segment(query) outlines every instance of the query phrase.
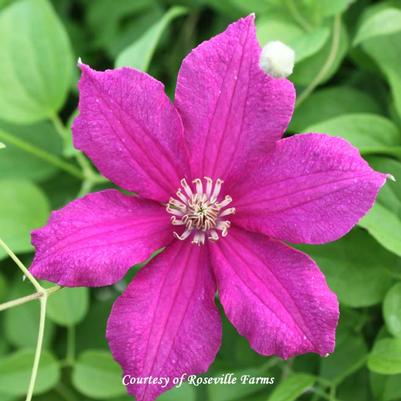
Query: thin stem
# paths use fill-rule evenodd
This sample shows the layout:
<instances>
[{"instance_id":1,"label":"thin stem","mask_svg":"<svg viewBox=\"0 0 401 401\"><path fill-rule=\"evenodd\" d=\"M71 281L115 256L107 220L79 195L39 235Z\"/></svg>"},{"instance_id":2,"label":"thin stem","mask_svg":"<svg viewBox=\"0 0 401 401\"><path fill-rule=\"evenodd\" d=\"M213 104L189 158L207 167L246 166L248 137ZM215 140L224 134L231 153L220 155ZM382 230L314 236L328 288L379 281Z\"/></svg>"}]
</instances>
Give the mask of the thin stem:
<instances>
[{"instance_id":1,"label":"thin stem","mask_svg":"<svg viewBox=\"0 0 401 401\"><path fill-rule=\"evenodd\" d=\"M336 401L336 386L334 385L333 384L330 388L329 396L329 400L332 401Z\"/></svg>"},{"instance_id":2,"label":"thin stem","mask_svg":"<svg viewBox=\"0 0 401 401\"><path fill-rule=\"evenodd\" d=\"M34 389L36 381L39 365L43 344L45 324L46 318L47 298L47 294L46 292L40 300L40 316L39 325L38 338L36 347L34 360L28 391L26 398L26 401L31 401L32 399Z\"/></svg>"},{"instance_id":3,"label":"thin stem","mask_svg":"<svg viewBox=\"0 0 401 401\"><path fill-rule=\"evenodd\" d=\"M23 304L40 298L43 297L44 293L42 292L35 292L35 293L13 300L0 304L0 312L10 308L18 306ZM59 286L53 286L53 287L46 289L45 292L46 292L48 296L62 288Z\"/></svg>"},{"instance_id":4,"label":"thin stem","mask_svg":"<svg viewBox=\"0 0 401 401\"><path fill-rule=\"evenodd\" d=\"M49 116L50 121L52 122L54 127L56 131L64 141L66 138L66 129L63 123L57 114L53 114Z\"/></svg>"},{"instance_id":5,"label":"thin stem","mask_svg":"<svg viewBox=\"0 0 401 401\"><path fill-rule=\"evenodd\" d=\"M81 169L81 178L83 181L79 192L77 196L81 197L88 193L92 188L94 184L107 181L105 178L96 173L90 163L84 155L79 151L75 152L75 157ZM65 140L67 134L67 130L62 121L57 114L52 114L49 118L58 134Z\"/></svg>"},{"instance_id":6,"label":"thin stem","mask_svg":"<svg viewBox=\"0 0 401 401\"><path fill-rule=\"evenodd\" d=\"M316 394L319 397L324 399L330 401L329 395L327 395L324 391L319 388L314 387L310 390L315 394L315 397L312 399L316 399Z\"/></svg>"},{"instance_id":7,"label":"thin stem","mask_svg":"<svg viewBox=\"0 0 401 401\"><path fill-rule=\"evenodd\" d=\"M107 182L108 180L104 177L98 174L93 168L89 161L84 155L83 153L78 151L75 156L77 161L81 168L84 176L85 176L87 180L91 181L92 184L99 183Z\"/></svg>"},{"instance_id":8,"label":"thin stem","mask_svg":"<svg viewBox=\"0 0 401 401\"><path fill-rule=\"evenodd\" d=\"M22 271L23 273L29 280L34 286L37 291L43 293L45 290L33 276L20 260L12 251L3 241L0 237L0 246L16 264Z\"/></svg>"},{"instance_id":9,"label":"thin stem","mask_svg":"<svg viewBox=\"0 0 401 401\"><path fill-rule=\"evenodd\" d=\"M77 195L77 198L80 198L84 196L90 192L93 186L93 182L92 182L89 180L84 180L79 191Z\"/></svg>"},{"instance_id":10,"label":"thin stem","mask_svg":"<svg viewBox=\"0 0 401 401\"><path fill-rule=\"evenodd\" d=\"M95 172L87 158L80 152L76 152L75 156L82 170L85 177L81 185L80 191L79 191L77 196L78 198L83 196L90 192L92 188L96 183L100 183L107 182L107 179L103 177Z\"/></svg>"},{"instance_id":11,"label":"thin stem","mask_svg":"<svg viewBox=\"0 0 401 401\"><path fill-rule=\"evenodd\" d=\"M305 89L297 99L296 106L298 106L305 101L305 100L315 89L321 82L324 78L331 67L336 58L339 47L341 32L341 15L337 14L334 18L332 40L330 51L326 60L319 72L311 82Z\"/></svg>"},{"instance_id":12,"label":"thin stem","mask_svg":"<svg viewBox=\"0 0 401 401\"><path fill-rule=\"evenodd\" d=\"M83 172L85 177L90 177L95 174L89 162L86 158L82 153L78 151L76 154L76 158Z\"/></svg>"},{"instance_id":13,"label":"thin stem","mask_svg":"<svg viewBox=\"0 0 401 401\"><path fill-rule=\"evenodd\" d=\"M330 387L332 386L332 382L328 380L321 377L318 377L316 378L319 383L324 387Z\"/></svg>"},{"instance_id":14,"label":"thin stem","mask_svg":"<svg viewBox=\"0 0 401 401\"><path fill-rule=\"evenodd\" d=\"M280 358L272 357L263 365L263 369L267 370L275 366L281 362Z\"/></svg>"},{"instance_id":15,"label":"thin stem","mask_svg":"<svg viewBox=\"0 0 401 401\"><path fill-rule=\"evenodd\" d=\"M23 304L40 298L44 296L44 292L35 292L35 293L13 300L0 304L0 312L7 309L18 306ZM48 296L55 292L62 288L63 287L57 286L53 286L53 287L46 289L45 292Z\"/></svg>"},{"instance_id":16,"label":"thin stem","mask_svg":"<svg viewBox=\"0 0 401 401\"><path fill-rule=\"evenodd\" d=\"M293 363L295 361L292 359L287 362L282 371L281 379L282 381L288 377L291 372Z\"/></svg>"},{"instance_id":17,"label":"thin stem","mask_svg":"<svg viewBox=\"0 0 401 401\"><path fill-rule=\"evenodd\" d=\"M55 391L66 401L78 401L78 400L72 391L66 386L61 382L59 382L55 388Z\"/></svg>"},{"instance_id":18,"label":"thin stem","mask_svg":"<svg viewBox=\"0 0 401 401\"><path fill-rule=\"evenodd\" d=\"M75 177L81 180L85 178L79 169L74 165L64 161L60 158L52 154L47 152L42 149L2 131L0 131L0 139L17 147L57 167Z\"/></svg>"},{"instance_id":19,"label":"thin stem","mask_svg":"<svg viewBox=\"0 0 401 401\"><path fill-rule=\"evenodd\" d=\"M199 19L199 10L195 8L194 12L190 13L184 24L183 29L183 33L182 37L184 42L184 47L185 51L193 47L193 43L195 30L197 23Z\"/></svg>"},{"instance_id":20,"label":"thin stem","mask_svg":"<svg viewBox=\"0 0 401 401\"><path fill-rule=\"evenodd\" d=\"M294 0L286 0L285 3L287 7L295 22L299 24L301 28L308 32L312 30L312 28L308 21L307 21L299 11L296 5L295 4Z\"/></svg>"},{"instance_id":21,"label":"thin stem","mask_svg":"<svg viewBox=\"0 0 401 401\"><path fill-rule=\"evenodd\" d=\"M43 293L39 292L34 293L26 296L10 301L0 304L0 312L7 309L32 301L38 299L43 296Z\"/></svg>"},{"instance_id":22,"label":"thin stem","mask_svg":"<svg viewBox=\"0 0 401 401\"><path fill-rule=\"evenodd\" d=\"M67 329L67 344L66 365L68 366L73 366L75 358L75 327L73 326L68 326Z\"/></svg>"}]
</instances>

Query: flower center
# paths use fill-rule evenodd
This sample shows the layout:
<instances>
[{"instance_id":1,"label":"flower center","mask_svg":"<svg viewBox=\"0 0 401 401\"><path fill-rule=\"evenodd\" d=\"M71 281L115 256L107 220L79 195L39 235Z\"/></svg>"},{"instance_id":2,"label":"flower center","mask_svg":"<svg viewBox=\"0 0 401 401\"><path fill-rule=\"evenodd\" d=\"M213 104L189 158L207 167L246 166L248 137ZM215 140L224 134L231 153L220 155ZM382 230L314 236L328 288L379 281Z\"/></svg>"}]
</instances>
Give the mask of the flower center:
<instances>
[{"instance_id":1,"label":"flower center","mask_svg":"<svg viewBox=\"0 0 401 401\"><path fill-rule=\"evenodd\" d=\"M230 225L230 221L226 220L226 216L235 213L235 208L226 208L232 201L231 197L226 195L224 199L219 202L219 196L223 182L221 179L217 179L214 185L212 178L204 177L205 187L204 186L202 180L198 178L192 181L195 185L195 190L193 191L184 178L180 181L183 189L179 188L176 193L178 199L171 197L166 208L167 212L173 215L171 221L173 225L181 226L185 226L185 230L180 236L174 231L174 236L180 240L184 240L193 234L192 244L201 245L205 243L206 238L216 242L219 238L219 230L222 237L227 236Z\"/></svg>"}]
</instances>

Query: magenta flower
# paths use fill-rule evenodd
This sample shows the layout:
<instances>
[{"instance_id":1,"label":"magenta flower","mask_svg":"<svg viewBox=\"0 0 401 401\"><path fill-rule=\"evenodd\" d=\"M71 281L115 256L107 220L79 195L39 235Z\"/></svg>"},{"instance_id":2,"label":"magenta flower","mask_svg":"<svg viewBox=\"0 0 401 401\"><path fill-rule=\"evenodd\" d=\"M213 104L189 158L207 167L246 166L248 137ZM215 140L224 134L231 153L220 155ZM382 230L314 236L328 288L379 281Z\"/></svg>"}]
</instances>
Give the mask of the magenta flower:
<instances>
[{"instance_id":1,"label":"magenta flower","mask_svg":"<svg viewBox=\"0 0 401 401\"><path fill-rule=\"evenodd\" d=\"M53 213L47 226L33 232L32 240L37 252L30 271L37 277L66 286L105 286L119 281L131 266L144 261L157 249L167 248L141 270L114 305L108 322L107 337L113 354L127 375L139 377L174 377L205 372L216 356L221 340L221 322L215 302L216 290L229 320L258 353L286 358L309 351L324 355L333 351L338 314L338 303L313 259L282 242L319 244L335 240L346 234L371 207L387 176L371 169L354 147L343 139L312 133L281 139L293 113L295 94L293 85L287 79L273 79L259 68L260 48L256 39L253 15L229 25L225 32L200 45L185 58L179 73L174 105L170 102L161 83L144 73L128 68L98 72L81 64L79 115L73 125L74 145L90 157L101 173L125 190L137 192L138 196L129 196L112 189L90 194ZM130 384L127 389L139 401L152 401L166 389L156 384Z\"/></svg>"}]
</instances>

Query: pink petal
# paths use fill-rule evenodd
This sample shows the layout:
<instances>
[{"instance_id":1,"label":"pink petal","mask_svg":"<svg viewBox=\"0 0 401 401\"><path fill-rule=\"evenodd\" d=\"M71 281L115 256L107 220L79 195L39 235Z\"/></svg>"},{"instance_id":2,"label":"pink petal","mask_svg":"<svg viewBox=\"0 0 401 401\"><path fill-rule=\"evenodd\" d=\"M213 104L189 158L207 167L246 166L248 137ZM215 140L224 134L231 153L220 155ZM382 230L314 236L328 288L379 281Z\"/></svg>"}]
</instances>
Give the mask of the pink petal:
<instances>
[{"instance_id":1,"label":"pink petal","mask_svg":"<svg viewBox=\"0 0 401 401\"><path fill-rule=\"evenodd\" d=\"M124 195L115 190L108 190L91 194L72 202L62 209L52 213L47 226L32 232L32 242L36 249L36 253L30 271L35 277L58 283L64 286L105 286L116 282L122 278L129 268L136 264L144 261L155 251L171 242L172 238L172 231L168 216L163 207L155 202Z\"/></svg>"},{"instance_id":2,"label":"pink petal","mask_svg":"<svg viewBox=\"0 0 401 401\"><path fill-rule=\"evenodd\" d=\"M311 258L304 254L280 242L259 234L251 233L232 227L227 237L210 246L212 263L215 273L221 302L228 318L241 334L248 339L252 348L262 355L276 355L285 358L308 352L318 353L322 356L333 351L335 343L335 330L339 316L338 304L335 294L328 288L325 278Z\"/></svg>"},{"instance_id":3,"label":"pink petal","mask_svg":"<svg viewBox=\"0 0 401 401\"><path fill-rule=\"evenodd\" d=\"M146 74L130 68L124 68L102 72L95 71L81 63L82 76L79 85L80 96L79 107L80 113L73 125L74 146L83 151L90 157L102 174L124 189L140 193L144 197L166 202L180 185L179 180L184 177L188 169L185 147L182 135L182 124L179 115L164 92L164 86L158 81Z\"/></svg>"},{"instance_id":4,"label":"pink petal","mask_svg":"<svg viewBox=\"0 0 401 401\"><path fill-rule=\"evenodd\" d=\"M246 162L273 144L285 131L292 115L295 97L295 92L292 83L285 79L274 79L264 73L259 66L260 47L257 41L253 14L232 24L221 34L203 43L191 52L182 63L178 78L175 103L182 117L191 157L192 177L210 176L215 179L220 178L227 180L243 169Z\"/></svg>"},{"instance_id":5,"label":"pink petal","mask_svg":"<svg viewBox=\"0 0 401 401\"><path fill-rule=\"evenodd\" d=\"M170 377L170 383L165 389L156 384L134 384L127 387L129 393L136 395L136 401L152 401L160 394L173 386L172 379L182 375L199 374L206 371L214 359L221 342L221 323L219 314L214 302L215 290L215 283L212 276L205 247L194 246L187 242L177 241L137 274L133 281L120 298L114 304L107 326L107 338L114 357L122 366L125 374L134 377Z\"/></svg>"},{"instance_id":6,"label":"pink petal","mask_svg":"<svg viewBox=\"0 0 401 401\"><path fill-rule=\"evenodd\" d=\"M358 150L345 140L321 134L304 134L277 141L275 149L259 160L258 166L245 172L241 183L229 189L231 195L235 201L237 214L232 218L232 222L252 231L260 232L272 237L296 243L308 243L317 244L335 240L346 234L371 208L379 190L385 182L386 176L371 169L361 157Z\"/></svg>"}]
</instances>

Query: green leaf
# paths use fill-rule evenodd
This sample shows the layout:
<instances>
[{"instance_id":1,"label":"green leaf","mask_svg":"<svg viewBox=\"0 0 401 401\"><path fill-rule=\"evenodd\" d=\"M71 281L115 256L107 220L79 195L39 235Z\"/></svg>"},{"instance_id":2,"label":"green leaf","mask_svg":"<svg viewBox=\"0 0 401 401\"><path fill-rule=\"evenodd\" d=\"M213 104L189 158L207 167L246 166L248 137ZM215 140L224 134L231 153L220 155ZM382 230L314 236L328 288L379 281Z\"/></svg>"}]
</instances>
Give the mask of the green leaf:
<instances>
[{"instance_id":1,"label":"green leaf","mask_svg":"<svg viewBox=\"0 0 401 401\"><path fill-rule=\"evenodd\" d=\"M256 8L264 7L265 12L268 0L252 0L244 2L243 0L227 0L223 1L209 0L203 0L203 2L221 14L233 21L238 19L247 14L251 12L256 12Z\"/></svg>"},{"instance_id":2,"label":"green leaf","mask_svg":"<svg viewBox=\"0 0 401 401\"><path fill-rule=\"evenodd\" d=\"M401 281L392 287L388 292L385 297L383 304L383 316L386 323L387 328L391 334L397 337L401 337Z\"/></svg>"},{"instance_id":3,"label":"green leaf","mask_svg":"<svg viewBox=\"0 0 401 401\"><path fill-rule=\"evenodd\" d=\"M306 132L307 127L315 124L344 114L361 113L380 113L380 108L374 99L364 92L349 86L335 86L318 90L309 97L295 109L294 115L290 125L289 130L293 132Z\"/></svg>"},{"instance_id":4,"label":"green leaf","mask_svg":"<svg viewBox=\"0 0 401 401\"><path fill-rule=\"evenodd\" d=\"M0 231L2 238L15 253L31 251L32 247L30 243L30 231L35 228L42 226L46 221L49 213L49 206L46 197L40 189L29 181L19 180L4 179L0 181ZM6 255L4 250L0 249L0 259Z\"/></svg>"},{"instance_id":5,"label":"green leaf","mask_svg":"<svg viewBox=\"0 0 401 401\"><path fill-rule=\"evenodd\" d=\"M326 42L319 52L303 60L296 65L294 72L291 76L291 80L297 85L306 86L314 80L328 60L330 61L327 71L320 82L320 84L325 82L333 76L339 67L346 54L348 47L348 36L344 24L340 23L338 30L331 29L330 38ZM338 46L335 46L335 51L332 51L333 45L333 36Z\"/></svg>"},{"instance_id":6,"label":"green leaf","mask_svg":"<svg viewBox=\"0 0 401 401\"><path fill-rule=\"evenodd\" d=\"M54 166L32 154L27 152L4 140L6 143L7 147L0 157L0 178L22 178L36 180L42 180L48 178L54 174L57 170ZM33 125L14 125L0 120L0 137L2 131L17 138L48 152L58 154L61 152L61 140L50 123L41 123Z\"/></svg>"},{"instance_id":7,"label":"green leaf","mask_svg":"<svg viewBox=\"0 0 401 401\"><path fill-rule=\"evenodd\" d=\"M75 288L64 288L51 296L48 301L47 314L52 321L63 326L71 326L75 325L81 321L87 313L89 301L89 289L85 287L79 287Z\"/></svg>"},{"instance_id":8,"label":"green leaf","mask_svg":"<svg viewBox=\"0 0 401 401\"><path fill-rule=\"evenodd\" d=\"M31 374L35 351L30 349L22 349L6 357L0 358L0 392L11 395L22 396L26 395ZM60 367L58 362L54 356L48 351L43 351L41 355L37 379L35 387L34 394L44 393L54 387L58 382L60 378Z\"/></svg>"},{"instance_id":9,"label":"green leaf","mask_svg":"<svg viewBox=\"0 0 401 401\"><path fill-rule=\"evenodd\" d=\"M386 77L389 82L394 100L396 109L400 117L401 115L401 72L399 68L399 56L401 52L401 31L385 35L375 36L365 40L362 43L362 49L375 61ZM377 13L383 13L384 11L394 9L385 4L378 4L367 9L368 18L374 16L377 11Z\"/></svg>"},{"instance_id":10,"label":"green leaf","mask_svg":"<svg viewBox=\"0 0 401 401\"><path fill-rule=\"evenodd\" d=\"M4 149L6 147L4 143L0 142L0 149Z\"/></svg>"},{"instance_id":11,"label":"green leaf","mask_svg":"<svg viewBox=\"0 0 401 401\"><path fill-rule=\"evenodd\" d=\"M298 248L311 256L317 263L324 273L330 286L337 295L342 304L354 307L370 306L381 302L392 283L392 279L387 273L385 266L390 266L397 263L397 257L384 249L364 231L360 229L355 229L346 236L337 241L323 245L312 246L308 245L297 246Z\"/></svg>"},{"instance_id":12,"label":"green leaf","mask_svg":"<svg viewBox=\"0 0 401 401\"><path fill-rule=\"evenodd\" d=\"M387 76L391 89L394 100L394 105L399 117L401 117L401 77L400 70L396 69L393 61L383 63L381 67ZM393 50L396 52L400 52L401 48L394 48ZM401 40L401 34L397 40ZM381 64L378 60L377 63ZM398 41L397 44L398 47Z\"/></svg>"},{"instance_id":13,"label":"green leaf","mask_svg":"<svg viewBox=\"0 0 401 401\"><path fill-rule=\"evenodd\" d=\"M330 30L326 27L319 27L312 31L304 34L295 39L290 45L295 52L295 60L297 63L315 54L322 49L325 44L328 40L330 35Z\"/></svg>"},{"instance_id":14,"label":"green leaf","mask_svg":"<svg viewBox=\"0 0 401 401\"><path fill-rule=\"evenodd\" d=\"M295 61L298 62L318 52L322 48L329 38L330 32L327 27L320 27L310 32L305 32L294 23L271 18L261 20L257 24L257 32L260 43L263 45L268 41L279 40L291 47L295 52Z\"/></svg>"},{"instance_id":15,"label":"green leaf","mask_svg":"<svg viewBox=\"0 0 401 401\"><path fill-rule=\"evenodd\" d=\"M0 13L0 118L14 123L31 123L42 120L58 111L64 103L70 84L73 65L72 55L68 38L64 29L47 0L23 0L14 2Z\"/></svg>"},{"instance_id":16,"label":"green leaf","mask_svg":"<svg viewBox=\"0 0 401 401\"><path fill-rule=\"evenodd\" d=\"M91 302L89 310L84 320L78 325L76 330L77 344L77 348L78 352L90 348L102 348L107 349L108 345L104 334L106 331L106 325L108 317L109 316L114 299L109 299L105 301L98 299L94 302ZM105 288L101 290L111 291L111 288ZM92 329L96 326L96 330Z\"/></svg>"},{"instance_id":17,"label":"green leaf","mask_svg":"<svg viewBox=\"0 0 401 401\"><path fill-rule=\"evenodd\" d=\"M8 342L18 347L36 347L37 335L39 327L40 306L38 301L31 301L20 306L6 310L4 313L4 335ZM31 294L35 291L33 286L28 280L22 281L22 276L18 274L18 279L14 282L8 295L9 300L16 299ZM54 333L54 324L50 321L46 321L44 341L44 346L48 347L52 340ZM17 267L13 266L14 270Z\"/></svg>"},{"instance_id":18,"label":"green leaf","mask_svg":"<svg viewBox=\"0 0 401 401\"><path fill-rule=\"evenodd\" d=\"M359 369L364 364L366 360L368 350L366 345L362 336L349 331L341 334L337 333L337 336L335 352L326 358L321 359L320 376L334 384L338 384L344 380L348 376Z\"/></svg>"},{"instance_id":19,"label":"green leaf","mask_svg":"<svg viewBox=\"0 0 401 401\"><path fill-rule=\"evenodd\" d=\"M152 26L137 40L127 48L123 50L117 58L116 63L116 67L129 66L143 71L147 71L152 57L163 33L173 19L186 13L187 9L179 6L175 6L165 13L161 19Z\"/></svg>"},{"instance_id":20,"label":"green leaf","mask_svg":"<svg viewBox=\"0 0 401 401\"><path fill-rule=\"evenodd\" d=\"M277 3L277 0L249 0L245 1L241 0L227 0L223 2L217 2L214 0L207 0L210 4L215 3L227 3L231 9L236 8L241 12L240 17L246 14L255 13L257 14L268 13L273 5L274 7L274 3Z\"/></svg>"},{"instance_id":21,"label":"green leaf","mask_svg":"<svg viewBox=\"0 0 401 401\"><path fill-rule=\"evenodd\" d=\"M361 25L358 30L354 40L354 45L359 44L364 41L374 37L386 35L394 33L401 31L401 11L395 8L388 8L386 9L378 10L377 12L373 13L363 21Z\"/></svg>"},{"instance_id":22,"label":"green leaf","mask_svg":"<svg viewBox=\"0 0 401 401\"><path fill-rule=\"evenodd\" d=\"M236 383L230 384L211 384L207 386L209 397L208 396L209 401L230 401L241 400L250 395L267 388L273 384L269 381L273 379L267 375L265 367L261 366L262 367L252 368L236 371L230 371L237 380ZM270 383L260 383L252 382L255 378L262 377ZM216 375L216 377L221 377L221 373Z\"/></svg>"},{"instance_id":23,"label":"green leaf","mask_svg":"<svg viewBox=\"0 0 401 401\"><path fill-rule=\"evenodd\" d=\"M2 393L0 393L0 399L3 401L16 401L20 398L18 396Z\"/></svg>"},{"instance_id":24,"label":"green leaf","mask_svg":"<svg viewBox=\"0 0 401 401\"><path fill-rule=\"evenodd\" d=\"M4 355L7 351L8 350L8 346L4 338L5 337L0 337L0 355ZM2 331L0 331L0 334L2 334Z\"/></svg>"},{"instance_id":25,"label":"green leaf","mask_svg":"<svg viewBox=\"0 0 401 401\"><path fill-rule=\"evenodd\" d=\"M86 396L96 399L105 399L119 396L125 394L126 391L122 383L122 375L120 367L113 359L110 352L98 350L92 350L81 353L74 367L72 375L72 382L76 389Z\"/></svg>"},{"instance_id":26,"label":"green leaf","mask_svg":"<svg viewBox=\"0 0 401 401\"><path fill-rule=\"evenodd\" d=\"M66 127L66 132L64 140L63 151L63 155L68 158L71 158L75 156L79 151L73 146L72 127L73 123L75 119L79 114L79 112L77 108L70 116L67 122Z\"/></svg>"},{"instance_id":27,"label":"green leaf","mask_svg":"<svg viewBox=\"0 0 401 401\"><path fill-rule=\"evenodd\" d=\"M369 356L368 361L368 368L373 372L390 375L397 374L401 373L401 339L385 338L376 342Z\"/></svg>"},{"instance_id":28,"label":"green leaf","mask_svg":"<svg viewBox=\"0 0 401 401\"><path fill-rule=\"evenodd\" d=\"M400 183L387 180L386 184L381 189L375 204L368 214L359 222L360 226L365 228L382 246L400 256L401 256L401 187ZM385 173L391 174L397 179L401 179L401 164L393 160L385 158L374 157L369 159L369 164L376 170Z\"/></svg>"},{"instance_id":29,"label":"green leaf","mask_svg":"<svg viewBox=\"0 0 401 401\"><path fill-rule=\"evenodd\" d=\"M289 45L300 36L304 34L304 31L297 25L293 22L289 20L279 19L276 17L268 17L268 16L256 21L257 32L257 36L259 41L262 46L267 42L277 40L279 40Z\"/></svg>"},{"instance_id":30,"label":"green leaf","mask_svg":"<svg viewBox=\"0 0 401 401\"><path fill-rule=\"evenodd\" d=\"M114 57L134 40L149 28L161 15L160 7L155 0L115 1L110 8L110 0L98 0L87 2L86 10L88 26L94 39L94 46L97 48L102 48L106 49L108 53Z\"/></svg>"},{"instance_id":31,"label":"green leaf","mask_svg":"<svg viewBox=\"0 0 401 401\"><path fill-rule=\"evenodd\" d=\"M384 375L370 372L370 384L375 400L386 401L400 400L401 396L401 388L400 384L401 380L401 374L395 375Z\"/></svg>"},{"instance_id":32,"label":"green leaf","mask_svg":"<svg viewBox=\"0 0 401 401\"><path fill-rule=\"evenodd\" d=\"M317 10L323 17L327 17L336 15L345 11L357 0L322 0L316 1L314 0L310 2Z\"/></svg>"},{"instance_id":33,"label":"green leaf","mask_svg":"<svg viewBox=\"0 0 401 401\"><path fill-rule=\"evenodd\" d=\"M388 154L401 155L401 133L397 126L392 121L378 115L361 113L359 114L350 114L336 117L313 125L305 128L305 132L316 132L325 133L334 136L339 136L347 140L359 149L362 154L379 153L383 152Z\"/></svg>"},{"instance_id":34,"label":"green leaf","mask_svg":"<svg viewBox=\"0 0 401 401\"><path fill-rule=\"evenodd\" d=\"M7 281L4 275L0 273L0 302L1 302L5 299L7 292Z\"/></svg>"},{"instance_id":35,"label":"green leaf","mask_svg":"<svg viewBox=\"0 0 401 401\"><path fill-rule=\"evenodd\" d=\"M337 400L360 401L365 401L369 400L372 401L370 388L369 383L369 375L370 373L367 368L362 368L353 373L353 374L346 377L337 388L336 394Z\"/></svg>"},{"instance_id":36,"label":"green leaf","mask_svg":"<svg viewBox=\"0 0 401 401\"><path fill-rule=\"evenodd\" d=\"M315 377L307 374L298 373L294 373L284 380L279 383L272 393L268 399L268 401L295 401L300 396L315 383L316 379Z\"/></svg>"},{"instance_id":37,"label":"green leaf","mask_svg":"<svg viewBox=\"0 0 401 401\"><path fill-rule=\"evenodd\" d=\"M196 400L196 396L195 392L194 387L187 383L183 383L179 388L174 388L164 393L157 398L158 401L194 401Z\"/></svg>"}]
</instances>

